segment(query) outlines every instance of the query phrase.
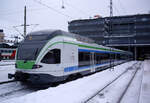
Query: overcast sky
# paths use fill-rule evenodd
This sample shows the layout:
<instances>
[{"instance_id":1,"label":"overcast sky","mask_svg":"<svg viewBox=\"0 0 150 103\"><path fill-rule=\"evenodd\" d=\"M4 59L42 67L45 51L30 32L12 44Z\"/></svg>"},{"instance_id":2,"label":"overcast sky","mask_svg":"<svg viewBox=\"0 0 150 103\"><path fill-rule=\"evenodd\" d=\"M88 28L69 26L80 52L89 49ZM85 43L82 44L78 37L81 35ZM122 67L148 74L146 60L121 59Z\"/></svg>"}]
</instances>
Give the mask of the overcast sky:
<instances>
[{"instance_id":1,"label":"overcast sky","mask_svg":"<svg viewBox=\"0 0 150 103\"><path fill-rule=\"evenodd\" d=\"M27 32L44 29L59 29L63 30L68 31L67 26L68 28L68 21L74 20L77 19L86 19L95 15L100 15L103 17L109 16L109 0L4 0L0 0L0 29L4 29L4 32L6 36L13 36L18 34L13 27L14 26L18 26L23 24L23 19L24 17L23 14L25 4L27 7L27 24L39 24L38 26L32 25L28 27ZM115 16L122 15L144 14L146 13L146 14L150 12L150 0L113 0L113 12ZM23 30L23 27L17 27L17 28L22 34ZM65 9L62 9L62 2L64 2ZM36 2L40 1L40 3Z\"/></svg>"}]
</instances>

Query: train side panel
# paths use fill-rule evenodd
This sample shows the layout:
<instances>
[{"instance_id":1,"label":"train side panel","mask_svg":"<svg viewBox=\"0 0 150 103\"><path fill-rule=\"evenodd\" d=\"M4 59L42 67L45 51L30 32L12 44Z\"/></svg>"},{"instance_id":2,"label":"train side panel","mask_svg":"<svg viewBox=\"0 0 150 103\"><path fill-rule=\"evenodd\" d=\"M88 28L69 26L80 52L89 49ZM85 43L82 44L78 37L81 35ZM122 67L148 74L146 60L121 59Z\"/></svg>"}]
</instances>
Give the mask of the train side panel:
<instances>
[{"instance_id":1,"label":"train side panel","mask_svg":"<svg viewBox=\"0 0 150 103\"><path fill-rule=\"evenodd\" d=\"M64 45L63 56L61 57L65 60L63 60L64 69L64 73L65 77L66 75L75 74L76 72L77 67L78 69L78 45L70 44L71 42L67 40L65 40Z\"/></svg>"}]
</instances>

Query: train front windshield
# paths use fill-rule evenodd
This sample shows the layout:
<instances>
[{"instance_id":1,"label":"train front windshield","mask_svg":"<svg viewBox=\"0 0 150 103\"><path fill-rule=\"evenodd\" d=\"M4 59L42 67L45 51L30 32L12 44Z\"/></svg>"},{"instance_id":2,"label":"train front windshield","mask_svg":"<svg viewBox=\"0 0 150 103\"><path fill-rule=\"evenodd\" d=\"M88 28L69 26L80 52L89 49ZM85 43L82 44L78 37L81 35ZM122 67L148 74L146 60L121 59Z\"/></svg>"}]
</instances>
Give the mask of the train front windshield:
<instances>
[{"instance_id":1,"label":"train front windshield","mask_svg":"<svg viewBox=\"0 0 150 103\"><path fill-rule=\"evenodd\" d=\"M31 36L27 36L24 41L24 42L19 45L17 53L17 60L36 60L37 57L39 53L44 46L48 40L45 38L47 37L36 35L32 36L31 38Z\"/></svg>"},{"instance_id":2,"label":"train front windshield","mask_svg":"<svg viewBox=\"0 0 150 103\"><path fill-rule=\"evenodd\" d=\"M36 44L27 44L21 45L18 47L17 56L17 60L36 60L37 57L43 46L44 45L38 43Z\"/></svg>"},{"instance_id":3,"label":"train front windshield","mask_svg":"<svg viewBox=\"0 0 150 103\"><path fill-rule=\"evenodd\" d=\"M35 60L37 56L39 50L37 49L39 48L26 48L22 47L24 48L19 48L18 51L17 56L17 60Z\"/></svg>"}]
</instances>

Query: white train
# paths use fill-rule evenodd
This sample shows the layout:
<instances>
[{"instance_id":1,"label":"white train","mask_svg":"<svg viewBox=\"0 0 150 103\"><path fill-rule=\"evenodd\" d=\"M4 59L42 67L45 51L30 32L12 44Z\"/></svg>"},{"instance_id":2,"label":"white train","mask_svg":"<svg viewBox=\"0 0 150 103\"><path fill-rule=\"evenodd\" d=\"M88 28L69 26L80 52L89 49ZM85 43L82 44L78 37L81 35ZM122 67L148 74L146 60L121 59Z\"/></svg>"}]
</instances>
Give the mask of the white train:
<instances>
[{"instance_id":1,"label":"white train","mask_svg":"<svg viewBox=\"0 0 150 103\"><path fill-rule=\"evenodd\" d=\"M15 79L24 82L38 85L43 84L51 84L55 82L58 82L73 78L79 76L81 76L93 73L109 67L110 65L110 61L113 61L113 65L116 65L127 61L131 59L132 57L132 53L112 48L102 46L95 43L91 40L87 38L74 34L66 32L59 30L44 30L42 31L32 32L26 36L25 40L21 42L18 48L16 58L16 73L14 74L8 74L9 78L15 77Z\"/></svg>"}]
</instances>

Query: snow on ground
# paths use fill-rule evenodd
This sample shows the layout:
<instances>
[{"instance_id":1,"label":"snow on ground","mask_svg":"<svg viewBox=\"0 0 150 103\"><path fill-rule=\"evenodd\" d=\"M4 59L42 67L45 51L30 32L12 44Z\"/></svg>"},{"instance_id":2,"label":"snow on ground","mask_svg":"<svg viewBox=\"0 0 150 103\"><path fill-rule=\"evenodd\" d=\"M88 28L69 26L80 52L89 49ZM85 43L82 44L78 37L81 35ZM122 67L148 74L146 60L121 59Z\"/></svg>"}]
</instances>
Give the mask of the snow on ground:
<instances>
[{"instance_id":1,"label":"snow on ground","mask_svg":"<svg viewBox=\"0 0 150 103\"><path fill-rule=\"evenodd\" d=\"M20 97L33 92L38 91L35 89L28 88L24 85L20 85L22 84L18 82L15 82L11 83L0 85L0 103L3 101L13 98L18 97Z\"/></svg>"},{"instance_id":2,"label":"snow on ground","mask_svg":"<svg viewBox=\"0 0 150 103\"><path fill-rule=\"evenodd\" d=\"M15 64L15 60L2 60L1 62L0 60L0 65L9 64Z\"/></svg>"},{"instance_id":3,"label":"snow on ground","mask_svg":"<svg viewBox=\"0 0 150 103\"><path fill-rule=\"evenodd\" d=\"M136 61L132 61L132 62L125 63L121 65L116 66L113 71L106 70L89 76L84 77L80 79L63 84L60 85L56 87L51 87L47 89L43 90L40 90L36 92L29 94L26 95L18 98L14 98L3 102L4 103L40 103L45 103L49 102L54 103L79 103L83 102L90 97L96 92L100 89L102 88L109 83L119 75L125 71L128 67L132 66L135 62Z\"/></svg>"},{"instance_id":4,"label":"snow on ground","mask_svg":"<svg viewBox=\"0 0 150 103\"><path fill-rule=\"evenodd\" d=\"M8 73L14 74L15 70L15 65L9 65L7 66L0 66L0 82L7 81L11 79L8 79Z\"/></svg>"},{"instance_id":5,"label":"snow on ground","mask_svg":"<svg viewBox=\"0 0 150 103\"><path fill-rule=\"evenodd\" d=\"M131 84L130 85L130 86L127 91L125 95L121 101L121 103L142 103L140 102L139 101L140 95L140 91L142 82L143 70L143 66L142 68L143 64L143 62L136 74Z\"/></svg>"},{"instance_id":6,"label":"snow on ground","mask_svg":"<svg viewBox=\"0 0 150 103\"><path fill-rule=\"evenodd\" d=\"M22 96L26 94L28 94L33 92L36 90L28 89L23 89L27 87L23 85L22 86L20 82L10 82L12 83L1 84L0 87L0 103L5 100L7 100L11 98ZM15 64L15 61L13 60L9 60L5 61L0 61L0 82L2 82L11 80L12 79L8 79L8 73L14 74L15 72L15 65L9 65L10 64ZM7 63L8 65L6 65Z\"/></svg>"},{"instance_id":7,"label":"snow on ground","mask_svg":"<svg viewBox=\"0 0 150 103\"><path fill-rule=\"evenodd\" d=\"M136 67L132 67L134 68L130 69L123 75L113 83L102 91L102 92L98 93L100 94L98 95L88 102L89 103L119 103L117 102L121 103L139 103L136 101L138 101L141 82L142 73L143 69L138 69L137 74L136 74L134 79L127 91L125 95L121 101L122 102L119 102L119 99L125 90L131 79L132 79L135 72L137 68ZM136 65L137 67L140 65Z\"/></svg>"},{"instance_id":8,"label":"snow on ground","mask_svg":"<svg viewBox=\"0 0 150 103\"><path fill-rule=\"evenodd\" d=\"M141 93L140 96L141 94L140 98L140 102L138 103L150 103L150 60L148 60L144 62L143 69L144 67L143 76L142 85L141 89Z\"/></svg>"},{"instance_id":9,"label":"snow on ground","mask_svg":"<svg viewBox=\"0 0 150 103\"><path fill-rule=\"evenodd\" d=\"M9 83L1 85L0 86L0 95L5 94L11 92L15 90L18 90L23 88L26 87L20 84L22 83L16 82L11 82L13 83Z\"/></svg>"}]
</instances>

